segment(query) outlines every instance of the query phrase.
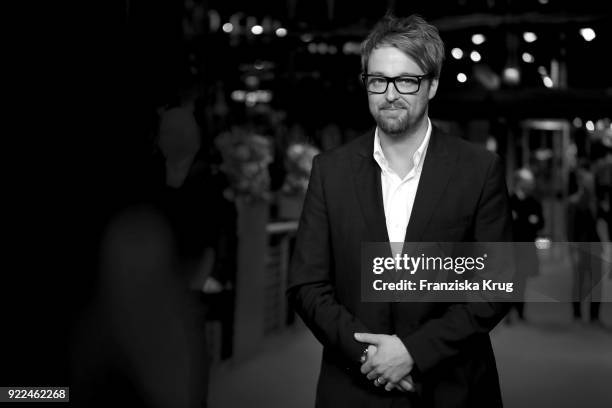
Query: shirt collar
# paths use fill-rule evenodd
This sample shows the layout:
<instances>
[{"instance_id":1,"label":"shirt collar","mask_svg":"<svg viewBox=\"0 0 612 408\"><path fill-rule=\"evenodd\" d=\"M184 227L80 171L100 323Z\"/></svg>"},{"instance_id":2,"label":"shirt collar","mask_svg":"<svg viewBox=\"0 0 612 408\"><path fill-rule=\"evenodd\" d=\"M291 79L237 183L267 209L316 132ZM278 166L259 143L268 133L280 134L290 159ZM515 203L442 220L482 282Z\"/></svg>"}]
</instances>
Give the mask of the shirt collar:
<instances>
[{"instance_id":1,"label":"shirt collar","mask_svg":"<svg viewBox=\"0 0 612 408\"><path fill-rule=\"evenodd\" d=\"M413 155L413 159L414 169L418 168L420 164L425 152L429 142L432 130L431 120L427 117L427 128L425 136L422 142L418 148ZM379 129L377 126L375 130L374 141L374 145L373 156L376 161L383 170L387 171L391 171L388 165L388 162L381 147L380 142L379 133Z\"/></svg>"}]
</instances>

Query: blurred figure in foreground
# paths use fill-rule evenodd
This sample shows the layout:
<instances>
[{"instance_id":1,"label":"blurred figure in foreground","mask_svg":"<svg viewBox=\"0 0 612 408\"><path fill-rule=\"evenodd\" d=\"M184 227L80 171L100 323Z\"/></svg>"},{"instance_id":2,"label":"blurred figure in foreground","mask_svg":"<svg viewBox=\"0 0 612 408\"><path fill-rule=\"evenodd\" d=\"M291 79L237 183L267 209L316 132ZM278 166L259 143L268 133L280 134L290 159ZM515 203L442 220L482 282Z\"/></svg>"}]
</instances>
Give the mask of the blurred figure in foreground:
<instances>
[{"instance_id":1,"label":"blurred figure in foreground","mask_svg":"<svg viewBox=\"0 0 612 408\"><path fill-rule=\"evenodd\" d=\"M151 206L126 210L110 221L101 244L100 263L100 276L94 301L91 308L80 324L73 346L73 374L71 399L75 407L107 407L122 404L132 407L155 408L201 408L206 406L207 384L207 365L202 313L197 313L198 304L189 293L175 256L173 234L163 215Z\"/></svg>"},{"instance_id":2,"label":"blurred figure in foreground","mask_svg":"<svg viewBox=\"0 0 612 408\"><path fill-rule=\"evenodd\" d=\"M542 205L533 195L535 188L535 178L531 170L523 168L516 171L514 175L514 191L510 199L513 221L513 235L514 241L519 243L516 248L516 264L517 270L516 281L517 289L523 296L528 277L533 277L539 274L539 263L535 241L539 232L544 226L544 221ZM519 320L525 320L524 311L524 301L519 301L513 304ZM508 314L506 322L510 323L512 315Z\"/></svg>"},{"instance_id":3,"label":"blurred figure in foreground","mask_svg":"<svg viewBox=\"0 0 612 408\"><path fill-rule=\"evenodd\" d=\"M596 226L597 214L597 203L595 192L594 176L590 171L587 164L582 162L575 171L575 185L570 192L567 211L567 238L570 243L570 256L574 273L573 288L573 315L575 319L582 321L582 301L589 305L590 317L590 322L599 324L600 298L601 294L599 284L601 280L601 265L602 247Z\"/></svg>"}]
</instances>

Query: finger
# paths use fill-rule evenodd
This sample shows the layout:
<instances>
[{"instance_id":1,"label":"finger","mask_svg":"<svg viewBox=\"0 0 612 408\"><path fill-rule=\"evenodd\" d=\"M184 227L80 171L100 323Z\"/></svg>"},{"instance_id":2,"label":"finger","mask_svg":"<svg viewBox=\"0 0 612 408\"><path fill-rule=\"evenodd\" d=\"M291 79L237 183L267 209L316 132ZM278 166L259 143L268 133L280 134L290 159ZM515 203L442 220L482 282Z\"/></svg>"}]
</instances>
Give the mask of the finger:
<instances>
[{"instance_id":1,"label":"finger","mask_svg":"<svg viewBox=\"0 0 612 408\"><path fill-rule=\"evenodd\" d=\"M368 346L364 351L360 357L360 363L363 365L369 362L369 361L375 354L377 350L377 347L372 345L368 345ZM368 371L372 369L367 367L361 372L364 373Z\"/></svg>"},{"instance_id":2,"label":"finger","mask_svg":"<svg viewBox=\"0 0 612 408\"><path fill-rule=\"evenodd\" d=\"M374 381L374 385L378 387L381 386L385 385L386 381L384 378L379 376Z\"/></svg>"},{"instance_id":3,"label":"finger","mask_svg":"<svg viewBox=\"0 0 612 408\"><path fill-rule=\"evenodd\" d=\"M372 370L366 374L366 376L369 380L373 380L380 376L380 373L377 373L376 370Z\"/></svg>"},{"instance_id":4,"label":"finger","mask_svg":"<svg viewBox=\"0 0 612 408\"><path fill-rule=\"evenodd\" d=\"M378 346L380 342L381 338L381 335L377 334L367 333L356 333L355 332L354 337L357 341L364 343L369 343Z\"/></svg>"},{"instance_id":5,"label":"finger","mask_svg":"<svg viewBox=\"0 0 612 408\"><path fill-rule=\"evenodd\" d=\"M362 374L367 374L369 373L374 369L372 359L370 358L368 358L361 366L360 370Z\"/></svg>"},{"instance_id":6,"label":"finger","mask_svg":"<svg viewBox=\"0 0 612 408\"><path fill-rule=\"evenodd\" d=\"M388 391L390 391L396 388L396 385L390 382L388 382L385 386L385 390Z\"/></svg>"},{"instance_id":7,"label":"finger","mask_svg":"<svg viewBox=\"0 0 612 408\"><path fill-rule=\"evenodd\" d=\"M376 353L377 349L377 347L372 345L369 345L364 351L364 353L362 354L360 362L363 364L368 360Z\"/></svg>"},{"instance_id":8,"label":"finger","mask_svg":"<svg viewBox=\"0 0 612 408\"><path fill-rule=\"evenodd\" d=\"M414 384L410 381L406 379L406 377L402 379L401 379L399 383L398 384L399 386L403 391L412 392L415 390Z\"/></svg>"},{"instance_id":9,"label":"finger","mask_svg":"<svg viewBox=\"0 0 612 408\"><path fill-rule=\"evenodd\" d=\"M361 372L362 374L366 374L373 370L374 369L374 365L372 361L372 357L374 357L374 353L375 355L377 350L376 346L369 345L367 349L367 358L363 361L361 361Z\"/></svg>"},{"instance_id":10,"label":"finger","mask_svg":"<svg viewBox=\"0 0 612 408\"><path fill-rule=\"evenodd\" d=\"M362 354L360 358L360 363L362 364L366 363L369 357L372 353L370 349L373 346L368 346L364 351Z\"/></svg>"},{"instance_id":11,"label":"finger","mask_svg":"<svg viewBox=\"0 0 612 408\"><path fill-rule=\"evenodd\" d=\"M366 374L374 369L373 363L372 359L375 354L377 350L377 346L369 345L367 349L367 357L364 361L363 359L361 369L362 374Z\"/></svg>"}]
</instances>

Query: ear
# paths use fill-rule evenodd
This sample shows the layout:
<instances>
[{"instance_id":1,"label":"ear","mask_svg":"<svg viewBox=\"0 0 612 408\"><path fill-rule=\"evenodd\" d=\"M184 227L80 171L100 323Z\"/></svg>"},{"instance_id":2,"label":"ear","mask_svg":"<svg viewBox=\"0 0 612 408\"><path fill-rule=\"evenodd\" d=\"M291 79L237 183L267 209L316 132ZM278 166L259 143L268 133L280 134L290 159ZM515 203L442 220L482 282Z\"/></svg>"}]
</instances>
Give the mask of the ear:
<instances>
[{"instance_id":1,"label":"ear","mask_svg":"<svg viewBox=\"0 0 612 408\"><path fill-rule=\"evenodd\" d=\"M428 99L431 100L436 94L439 82L439 78L434 78L430 80L430 83L428 93Z\"/></svg>"}]
</instances>

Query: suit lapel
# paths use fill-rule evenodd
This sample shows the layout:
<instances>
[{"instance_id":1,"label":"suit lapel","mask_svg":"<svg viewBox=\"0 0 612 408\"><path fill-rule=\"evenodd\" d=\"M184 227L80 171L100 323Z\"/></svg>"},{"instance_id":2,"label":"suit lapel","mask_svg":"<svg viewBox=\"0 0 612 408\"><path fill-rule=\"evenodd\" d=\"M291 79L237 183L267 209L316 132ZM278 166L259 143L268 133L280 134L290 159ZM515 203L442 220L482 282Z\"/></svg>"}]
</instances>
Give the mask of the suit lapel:
<instances>
[{"instance_id":1,"label":"suit lapel","mask_svg":"<svg viewBox=\"0 0 612 408\"><path fill-rule=\"evenodd\" d=\"M375 161L373 157L373 146L374 140L373 133L363 136L359 142L357 152L351 156L351 164L354 176L353 181L354 187L361 209L367 227L370 232L373 242L387 242L389 241L384 210L380 177L380 169Z\"/></svg>"},{"instance_id":2,"label":"suit lapel","mask_svg":"<svg viewBox=\"0 0 612 408\"><path fill-rule=\"evenodd\" d=\"M419 242L446 188L450 178L454 155L449 151L448 145L443 138L447 137L434 127L431 136L427 150L413 208L405 236L405 242Z\"/></svg>"}]
</instances>

